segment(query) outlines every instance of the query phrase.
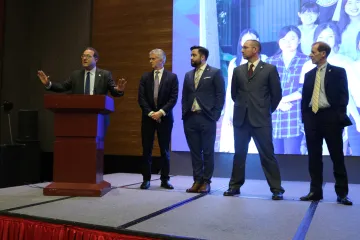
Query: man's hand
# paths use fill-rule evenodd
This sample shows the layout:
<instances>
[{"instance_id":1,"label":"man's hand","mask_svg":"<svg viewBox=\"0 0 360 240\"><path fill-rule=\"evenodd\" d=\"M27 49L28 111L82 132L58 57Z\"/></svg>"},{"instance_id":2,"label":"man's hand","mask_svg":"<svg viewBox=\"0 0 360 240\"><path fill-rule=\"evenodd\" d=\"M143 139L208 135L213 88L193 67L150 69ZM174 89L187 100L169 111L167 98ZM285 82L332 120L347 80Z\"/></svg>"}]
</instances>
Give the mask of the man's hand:
<instances>
[{"instance_id":1,"label":"man's hand","mask_svg":"<svg viewBox=\"0 0 360 240\"><path fill-rule=\"evenodd\" d=\"M152 119L157 121L160 120L160 119L163 115L161 111L156 111L158 112L154 112L151 116Z\"/></svg>"},{"instance_id":2,"label":"man's hand","mask_svg":"<svg viewBox=\"0 0 360 240\"><path fill-rule=\"evenodd\" d=\"M120 92L124 91L127 81L123 78L122 78L120 79L119 79L117 83L115 88L114 89Z\"/></svg>"},{"instance_id":3,"label":"man's hand","mask_svg":"<svg viewBox=\"0 0 360 240\"><path fill-rule=\"evenodd\" d=\"M280 109L282 111L289 111L292 107L294 105L288 102L280 102L279 107L278 105L278 109Z\"/></svg>"},{"instance_id":4,"label":"man's hand","mask_svg":"<svg viewBox=\"0 0 360 240\"><path fill-rule=\"evenodd\" d=\"M37 74L43 85L48 86L49 84L49 79L50 77L45 74L42 70L39 70Z\"/></svg>"}]
</instances>

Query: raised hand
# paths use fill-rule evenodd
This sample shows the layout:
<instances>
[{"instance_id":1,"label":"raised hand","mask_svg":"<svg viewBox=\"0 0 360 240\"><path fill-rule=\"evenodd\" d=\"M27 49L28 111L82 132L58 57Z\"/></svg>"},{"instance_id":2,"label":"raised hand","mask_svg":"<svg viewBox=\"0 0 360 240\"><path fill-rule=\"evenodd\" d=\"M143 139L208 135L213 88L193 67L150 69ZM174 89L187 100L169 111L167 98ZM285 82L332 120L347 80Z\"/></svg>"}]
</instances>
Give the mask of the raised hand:
<instances>
[{"instance_id":1,"label":"raised hand","mask_svg":"<svg viewBox=\"0 0 360 240\"><path fill-rule=\"evenodd\" d=\"M42 70L39 70L37 73L37 74L43 85L48 86L49 84L49 79L50 77L45 74Z\"/></svg>"},{"instance_id":2,"label":"raised hand","mask_svg":"<svg viewBox=\"0 0 360 240\"><path fill-rule=\"evenodd\" d=\"M120 91L120 92L124 91L127 81L123 78L122 78L120 79L119 79L116 85L115 90Z\"/></svg>"}]
</instances>

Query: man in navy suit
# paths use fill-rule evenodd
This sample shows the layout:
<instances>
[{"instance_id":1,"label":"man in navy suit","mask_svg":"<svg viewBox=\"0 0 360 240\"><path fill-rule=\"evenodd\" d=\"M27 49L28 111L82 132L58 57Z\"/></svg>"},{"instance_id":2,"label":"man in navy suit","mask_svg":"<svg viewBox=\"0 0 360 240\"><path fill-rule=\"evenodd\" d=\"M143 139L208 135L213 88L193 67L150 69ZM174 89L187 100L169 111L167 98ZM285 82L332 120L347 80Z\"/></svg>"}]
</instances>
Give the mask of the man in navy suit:
<instances>
[{"instance_id":1,"label":"man in navy suit","mask_svg":"<svg viewBox=\"0 0 360 240\"><path fill-rule=\"evenodd\" d=\"M260 60L259 56L261 52L261 44L255 40L249 40L244 43L242 50L243 58L249 61L235 68L233 74L231 90L231 96L234 103L233 121L235 152L233 163L232 175L229 184L229 189L224 192L224 196L232 196L240 194L240 189L245 181L245 165L248 147L251 137L253 138L259 153L262 167L271 190L273 200L282 200L284 191L281 185L281 178L278 163L274 155L274 148L272 138L272 120L271 115L276 109L282 97L282 91L278 72L276 66L265 63Z\"/></svg>"},{"instance_id":2,"label":"man in navy suit","mask_svg":"<svg viewBox=\"0 0 360 240\"><path fill-rule=\"evenodd\" d=\"M220 117L223 107L225 99L225 84L220 69L209 66L206 62L210 53L206 48L199 46L194 46L190 48L191 52L191 66L196 69L187 72L184 79L182 95L182 117L186 139L190 150L193 170L193 174L194 182L191 188L187 189L186 192L197 193L207 193L211 190L210 185L214 169L214 147L216 135L216 123Z\"/></svg>"},{"instance_id":3,"label":"man in navy suit","mask_svg":"<svg viewBox=\"0 0 360 240\"><path fill-rule=\"evenodd\" d=\"M169 183L170 159L170 150L169 150L173 125L173 115L172 110L176 104L178 96L178 80L177 75L164 69L164 65L166 60L166 56L164 51L160 49L154 49L149 54L149 59L153 70L144 74L141 78L138 95L138 101L142 111L142 121L141 132L142 136L143 158L142 168L143 182L140 187L142 189L147 189L150 187L151 173L151 159L155 132L156 130L161 154L161 187L168 189L173 189L173 186Z\"/></svg>"},{"instance_id":4,"label":"man in navy suit","mask_svg":"<svg viewBox=\"0 0 360 240\"><path fill-rule=\"evenodd\" d=\"M299 199L303 201L317 201L323 198L322 186L323 178L322 145L325 138L333 164L335 183L335 189L337 196L337 202L346 205L353 205L348 196L348 182L347 173L344 161L343 144L342 135L344 127L348 126L352 124L347 114L347 107L349 99L347 76L344 68L333 66L326 62L331 50L330 46L323 42L315 42L312 46L310 57L312 62L318 66L305 74L302 96L301 109L307 144L309 160L309 170L311 178L310 192Z\"/></svg>"}]
</instances>

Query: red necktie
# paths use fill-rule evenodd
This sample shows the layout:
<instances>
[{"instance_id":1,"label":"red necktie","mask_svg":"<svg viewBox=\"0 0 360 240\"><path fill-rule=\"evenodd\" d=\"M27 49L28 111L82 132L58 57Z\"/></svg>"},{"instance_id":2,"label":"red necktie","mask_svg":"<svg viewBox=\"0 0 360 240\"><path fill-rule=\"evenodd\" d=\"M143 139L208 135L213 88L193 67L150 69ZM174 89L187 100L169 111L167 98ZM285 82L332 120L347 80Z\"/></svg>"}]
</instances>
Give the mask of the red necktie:
<instances>
[{"instance_id":1,"label":"red necktie","mask_svg":"<svg viewBox=\"0 0 360 240\"><path fill-rule=\"evenodd\" d=\"M251 77L253 74L253 69L254 65L252 64L251 64L249 69L248 70L248 77Z\"/></svg>"}]
</instances>

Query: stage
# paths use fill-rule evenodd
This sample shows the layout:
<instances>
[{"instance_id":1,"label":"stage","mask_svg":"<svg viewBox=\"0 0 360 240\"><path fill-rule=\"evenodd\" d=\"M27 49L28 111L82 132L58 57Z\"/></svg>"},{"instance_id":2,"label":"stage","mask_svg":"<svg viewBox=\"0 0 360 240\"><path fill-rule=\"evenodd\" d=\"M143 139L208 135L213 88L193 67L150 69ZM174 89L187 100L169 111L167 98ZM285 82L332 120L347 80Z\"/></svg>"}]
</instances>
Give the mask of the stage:
<instances>
[{"instance_id":1,"label":"stage","mask_svg":"<svg viewBox=\"0 0 360 240\"><path fill-rule=\"evenodd\" d=\"M359 239L360 231L358 224L360 220L360 184L349 184L350 191L349 196L354 202L354 206L337 205L333 182L324 182L324 200L320 202L299 202L299 197L307 193L309 188L309 183L302 181L284 181L283 186L286 190L283 201L273 201L266 181L262 180L247 179L241 190L241 195L237 197L222 197L223 192L227 189L229 178L213 178L211 194L194 194L186 193L185 189L191 186L193 177L177 175L171 177L171 182L174 186L175 190L168 190L160 188L159 175L153 175L150 190L142 190L138 189L143 178L138 174L117 173L103 176L114 187L111 191L102 197L53 197L43 196L42 188L49 183L43 183L0 189L0 215L60 224L72 225L102 231L113 232L157 239L207 239L286 240L290 239L339 240L352 240Z\"/></svg>"}]
</instances>

